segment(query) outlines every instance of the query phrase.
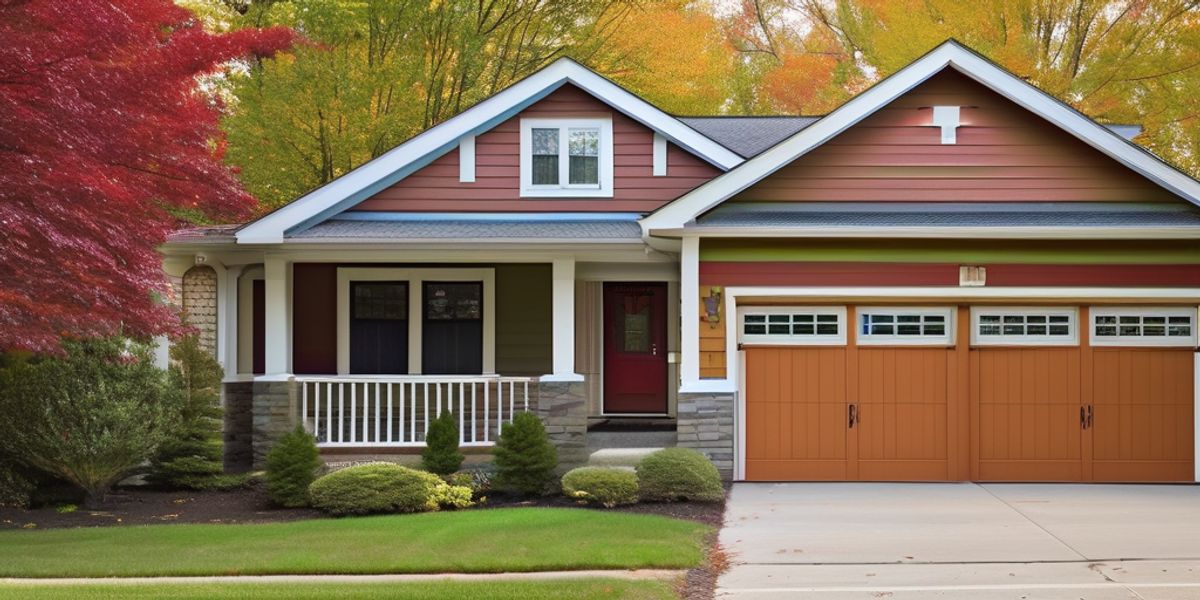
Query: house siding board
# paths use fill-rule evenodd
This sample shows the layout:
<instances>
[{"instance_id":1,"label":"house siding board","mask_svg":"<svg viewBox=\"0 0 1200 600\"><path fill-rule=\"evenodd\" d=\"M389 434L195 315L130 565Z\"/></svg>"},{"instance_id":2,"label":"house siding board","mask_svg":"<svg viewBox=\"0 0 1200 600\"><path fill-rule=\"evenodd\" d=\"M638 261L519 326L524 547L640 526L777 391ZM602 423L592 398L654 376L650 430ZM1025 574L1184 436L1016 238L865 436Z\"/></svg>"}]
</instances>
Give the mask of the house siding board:
<instances>
[{"instance_id":1,"label":"house siding board","mask_svg":"<svg viewBox=\"0 0 1200 600\"><path fill-rule=\"evenodd\" d=\"M852 262L983 264L1018 264L1177 265L1200 264L1200 246L1180 241L1101 241L907 240L842 240L714 239L701 242L700 260L712 262Z\"/></svg>"},{"instance_id":2,"label":"house siding board","mask_svg":"<svg viewBox=\"0 0 1200 600\"><path fill-rule=\"evenodd\" d=\"M476 182L459 182L459 150L455 148L420 170L353 207L352 211L417 212L435 211L444 212L545 212L600 211L649 212L718 175L720 170L677 146L668 143L668 175L653 177L653 131L573 86L567 85L552 93L512 118L476 137ZM614 194L612 198L521 198L519 176L519 141L520 119L547 117L586 117L600 115L612 117L614 144Z\"/></svg>"},{"instance_id":3,"label":"house siding board","mask_svg":"<svg viewBox=\"0 0 1200 600\"><path fill-rule=\"evenodd\" d=\"M1065 132L954 70L943 71L842 133L734 197L732 201L1154 201L1178 201L1177 197ZM957 144L941 145L939 128L929 126L934 105L961 106L961 125L957 130Z\"/></svg>"},{"instance_id":4,"label":"house siding board","mask_svg":"<svg viewBox=\"0 0 1200 600\"><path fill-rule=\"evenodd\" d=\"M336 292L337 265L329 263L295 263L293 267L293 368L296 374L336 374L337 355Z\"/></svg>"},{"instance_id":5,"label":"house siding board","mask_svg":"<svg viewBox=\"0 0 1200 600\"><path fill-rule=\"evenodd\" d=\"M940 264L859 262L809 263L775 262L701 262L700 267L700 284L708 286L889 286L959 286L959 263ZM985 263L972 265L986 267L988 287L1038 286L1109 287L1200 287L1200 265L1031 265Z\"/></svg>"}]
</instances>

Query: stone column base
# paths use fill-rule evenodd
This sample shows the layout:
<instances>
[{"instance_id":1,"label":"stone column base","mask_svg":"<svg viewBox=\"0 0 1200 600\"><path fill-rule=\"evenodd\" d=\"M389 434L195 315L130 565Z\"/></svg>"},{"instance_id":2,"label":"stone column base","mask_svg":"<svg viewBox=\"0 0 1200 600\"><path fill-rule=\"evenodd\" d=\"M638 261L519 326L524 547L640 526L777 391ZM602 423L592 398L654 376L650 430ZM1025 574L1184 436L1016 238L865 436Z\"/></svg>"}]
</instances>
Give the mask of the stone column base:
<instances>
[{"instance_id":1,"label":"stone column base","mask_svg":"<svg viewBox=\"0 0 1200 600\"><path fill-rule=\"evenodd\" d=\"M292 381L253 381L252 420L252 445L253 465L255 469L265 468L265 459L275 441L293 429L298 421L297 416L297 406L298 386Z\"/></svg>"},{"instance_id":2,"label":"stone column base","mask_svg":"<svg viewBox=\"0 0 1200 600\"><path fill-rule=\"evenodd\" d=\"M586 386L584 382L539 382L535 414L542 420L550 439L558 451L559 466L556 472L560 475L573 468L586 464L588 459L587 446L587 405Z\"/></svg>"},{"instance_id":3,"label":"stone column base","mask_svg":"<svg viewBox=\"0 0 1200 600\"><path fill-rule=\"evenodd\" d=\"M253 382L230 382L223 384L223 460L225 472L244 473L253 469L252 422Z\"/></svg>"},{"instance_id":4,"label":"stone column base","mask_svg":"<svg viewBox=\"0 0 1200 600\"><path fill-rule=\"evenodd\" d=\"M677 446L697 449L712 461L725 481L732 480L734 463L734 425L735 393L679 393L677 401Z\"/></svg>"}]
</instances>

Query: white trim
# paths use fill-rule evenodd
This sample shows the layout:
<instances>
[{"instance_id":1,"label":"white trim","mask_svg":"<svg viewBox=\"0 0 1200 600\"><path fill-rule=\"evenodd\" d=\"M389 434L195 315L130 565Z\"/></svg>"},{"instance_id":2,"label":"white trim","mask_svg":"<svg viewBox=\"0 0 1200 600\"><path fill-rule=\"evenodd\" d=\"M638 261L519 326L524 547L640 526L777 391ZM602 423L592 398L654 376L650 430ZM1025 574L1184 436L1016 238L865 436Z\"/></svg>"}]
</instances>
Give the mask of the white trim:
<instances>
[{"instance_id":1,"label":"white trim","mask_svg":"<svg viewBox=\"0 0 1200 600\"><path fill-rule=\"evenodd\" d=\"M475 136L473 135L463 136L459 141L459 179L460 183L474 183L476 171Z\"/></svg>"},{"instance_id":2,"label":"white trim","mask_svg":"<svg viewBox=\"0 0 1200 600\"><path fill-rule=\"evenodd\" d=\"M680 299L681 339L680 392L691 386L696 386L700 381L699 318L699 239L695 237L683 237L680 258Z\"/></svg>"},{"instance_id":3,"label":"white trim","mask_svg":"<svg viewBox=\"0 0 1200 600\"><path fill-rule=\"evenodd\" d=\"M423 281L478 281L483 283L483 346L482 351L483 375L495 375L495 271L490 268L412 268L338 267L336 292L337 330L337 375L349 375L349 338L350 302L349 293L351 281L407 281L409 297L408 337L409 375L422 375Z\"/></svg>"},{"instance_id":4,"label":"white trim","mask_svg":"<svg viewBox=\"0 0 1200 600\"><path fill-rule=\"evenodd\" d=\"M584 382L584 377L576 372L575 349L575 260L568 258L555 258L552 262L552 373L542 378L543 381L571 382Z\"/></svg>"},{"instance_id":5,"label":"white trim","mask_svg":"<svg viewBox=\"0 0 1200 600\"><path fill-rule=\"evenodd\" d=\"M275 255L267 255L264 262L264 375L283 376L291 373L291 331L292 327L291 310L291 269L292 263L285 258Z\"/></svg>"},{"instance_id":6,"label":"white trim","mask_svg":"<svg viewBox=\"0 0 1200 600\"><path fill-rule=\"evenodd\" d=\"M931 226L821 227L683 226L679 227L648 229L649 235L676 237L684 235L701 235L707 238L882 238L993 239L1100 239L1104 240L1156 238L1161 239L1200 239L1200 228L1167 226L1151 227L1025 226L1017 227Z\"/></svg>"},{"instance_id":7,"label":"white trim","mask_svg":"<svg viewBox=\"0 0 1200 600\"><path fill-rule=\"evenodd\" d=\"M737 481L745 480L746 438L746 399L745 392L746 388L745 377L746 370L745 365L746 358L744 350L739 350L726 361L737 365L736 376L737 386L734 399L735 407L734 414L736 435L733 479Z\"/></svg>"},{"instance_id":8,"label":"white trim","mask_svg":"<svg viewBox=\"0 0 1200 600\"><path fill-rule=\"evenodd\" d=\"M652 152L653 166L652 172L653 176L666 176L668 167L667 158L668 152L667 141L665 137L656 132L653 137L653 148Z\"/></svg>"},{"instance_id":9,"label":"white trim","mask_svg":"<svg viewBox=\"0 0 1200 600\"><path fill-rule=\"evenodd\" d=\"M520 120L519 166L520 172L520 196L536 198L542 197L557 198L612 198L614 191L614 144L611 116L600 117L544 118L524 118ZM569 184L569 134L571 129L595 129L599 130L598 155L598 184ZM558 151L558 184L548 185L535 185L532 181L532 131L536 128L557 129L559 134Z\"/></svg>"},{"instance_id":10,"label":"white trim","mask_svg":"<svg viewBox=\"0 0 1200 600\"><path fill-rule=\"evenodd\" d=\"M264 269L258 265L250 265L245 267L237 281L237 310L239 317L237 323L237 353L236 374L244 376L253 376L253 341L255 326L253 315L253 281L265 279Z\"/></svg>"},{"instance_id":11,"label":"white trim","mask_svg":"<svg viewBox=\"0 0 1200 600\"><path fill-rule=\"evenodd\" d=\"M239 279L245 267L241 265L225 267L219 274L218 293L219 300L217 313L219 318L219 330L221 334L218 342L224 373L223 378L235 378L239 372L238 367L240 303L238 297L240 285Z\"/></svg>"},{"instance_id":12,"label":"white trim","mask_svg":"<svg viewBox=\"0 0 1200 600\"><path fill-rule=\"evenodd\" d=\"M914 307L892 306L862 306L856 310L854 327L856 334L856 345L861 346L881 345L898 346L954 346L955 330L954 307ZM942 316L945 333L941 335L929 335L869 334L862 331L862 317L871 314L911 315L928 316Z\"/></svg>"},{"instance_id":13,"label":"white trim","mask_svg":"<svg viewBox=\"0 0 1200 600\"><path fill-rule=\"evenodd\" d=\"M1200 183L1082 114L971 51L951 39L847 102L832 112L775 146L745 162L739 167L713 179L661 208L641 221L645 232L683 227L686 223L834 137L946 68L953 68L1071 134L1086 143L1165 188L1196 204L1200 204Z\"/></svg>"},{"instance_id":14,"label":"white trim","mask_svg":"<svg viewBox=\"0 0 1200 600\"><path fill-rule=\"evenodd\" d=\"M1200 352L1194 352L1194 370L1193 374L1194 390L1194 403L1193 407L1194 421L1193 427L1194 447L1193 459L1195 464L1194 480L1200 483L1200 435L1196 435L1200 430ZM1200 319L1200 311L1197 311L1197 318Z\"/></svg>"},{"instance_id":15,"label":"white trim","mask_svg":"<svg viewBox=\"0 0 1200 600\"><path fill-rule=\"evenodd\" d=\"M1077 307L983 306L971 306L970 311L970 342L972 346L994 346L998 345L1031 346L1074 346L1079 344L1079 323ZM1007 316L1033 316L1066 317L1069 335L1064 336L1045 334L1023 334L1019 335L1005 334L985 335L980 333L980 318L984 313L988 315Z\"/></svg>"},{"instance_id":16,"label":"white trim","mask_svg":"<svg viewBox=\"0 0 1200 600\"><path fill-rule=\"evenodd\" d=\"M746 306L738 308L737 315L739 343L770 346L835 346L847 344L847 306L804 306ZM745 318L748 314L765 315L769 323L771 315L798 315L813 316L814 331L817 315L832 314L836 316L837 334L769 334L745 334Z\"/></svg>"},{"instance_id":17,"label":"white trim","mask_svg":"<svg viewBox=\"0 0 1200 600\"><path fill-rule=\"evenodd\" d=\"M1089 308L1089 341L1092 346L1105 347L1109 346L1130 347L1195 347L1197 343L1197 316L1195 307L1144 307L1122 306L1094 306ZM1191 336L1181 336L1100 336L1096 335L1097 321L1100 316L1137 316L1188 317Z\"/></svg>"},{"instance_id":18,"label":"white trim","mask_svg":"<svg viewBox=\"0 0 1200 600\"><path fill-rule=\"evenodd\" d=\"M738 155L640 98L576 62L564 57L459 114L401 144L339 178L301 197L295 201L243 227L236 235L239 244L282 242L285 232L328 211L336 211L342 203L384 181L418 168L451 149L461 136L478 134L513 116L521 109L565 84L572 84L654 131L658 131L675 143L725 171L743 162Z\"/></svg>"}]
</instances>

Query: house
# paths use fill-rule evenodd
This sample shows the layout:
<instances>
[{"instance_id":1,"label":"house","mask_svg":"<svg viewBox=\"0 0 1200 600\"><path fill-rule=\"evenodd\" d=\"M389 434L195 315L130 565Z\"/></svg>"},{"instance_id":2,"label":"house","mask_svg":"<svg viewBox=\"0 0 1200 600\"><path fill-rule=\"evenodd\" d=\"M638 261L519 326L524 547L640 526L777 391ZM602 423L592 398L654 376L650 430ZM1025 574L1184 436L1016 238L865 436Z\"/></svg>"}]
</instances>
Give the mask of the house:
<instances>
[{"instance_id":1,"label":"house","mask_svg":"<svg viewBox=\"0 0 1200 600\"><path fill-rule=\"evenodd\" d=\"M207 325L223 366L231 443L242 461L260 461L272 437L300 422L313 432L326 456L405 454L420 446L428 415L451 409L458 417L464 445L487 448L515 410L541 414L565 464L582 464L597 447L677 444L698 449L735 480L1040 481L1196 481L1197 313L1200 302L1200 183L1128 141L1131 128L1100 125L954 41L949 41L821 118L672 117L571 60L561 60L281 209L245 225L180 231L163 249L168 272L191 279L216 303Z\"/></svg>"}]
</instances>

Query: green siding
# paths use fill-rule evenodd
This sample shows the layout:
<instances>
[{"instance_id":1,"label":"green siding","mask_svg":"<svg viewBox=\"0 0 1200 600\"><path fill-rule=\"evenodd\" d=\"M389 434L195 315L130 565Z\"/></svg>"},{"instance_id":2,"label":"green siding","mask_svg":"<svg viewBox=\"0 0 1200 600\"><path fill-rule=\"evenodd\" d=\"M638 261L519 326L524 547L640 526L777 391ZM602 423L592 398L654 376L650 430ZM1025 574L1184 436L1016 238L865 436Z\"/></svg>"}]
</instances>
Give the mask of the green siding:
<instances>
[{"instance_id":1,"label":"green siding","mask_svg":"<svg viewBox=\"0 0 1200 600\"><path fill-rule=\"evenodd\" d=\"M706 261L739 261L748 262L791 261L826 262L960 263L1043 264L1194 264L1200 262L1200 244L1190 240L1160 242L1122 241L1017 241L955 240L823 240L722 239L701 241L700 259Z\"/></svg>"},{"instance_id":2,"label":"green siding","mask_svg":"<svg viewBox=\"0 0 1200 600\"><path fill-rule=\"evenodd\" d=\"M495 266L496 282L496 369L500 375L533 376L546 374L552 371L552 309L551 266L547 264L506 264Z\"/></svg>"}]
</instances>

